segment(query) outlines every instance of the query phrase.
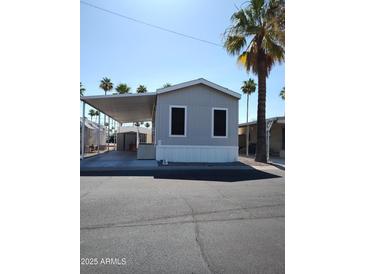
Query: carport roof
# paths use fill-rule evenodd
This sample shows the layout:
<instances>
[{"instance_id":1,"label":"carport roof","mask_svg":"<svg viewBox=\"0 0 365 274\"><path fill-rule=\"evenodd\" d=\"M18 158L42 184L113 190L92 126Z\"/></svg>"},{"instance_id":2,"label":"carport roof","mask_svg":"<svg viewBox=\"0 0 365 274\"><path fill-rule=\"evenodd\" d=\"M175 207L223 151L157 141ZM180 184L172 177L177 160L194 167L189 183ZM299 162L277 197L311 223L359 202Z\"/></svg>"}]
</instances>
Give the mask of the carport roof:
<instances>
[{"instance_id":1,"label":"carport roof","mask_svg":"<svg viewBox=\"0 0 365 274\"><path fill-rule=\"evenodd\" d=\"M277 123L280 124L285 124L285 116L280 116L278 117L267 118L266 121L267 122L272 121ZM240 122L239 127L243 127L249 125L253 125L257 123L257 120L254 121L246 123L241 123Z\"/></svg>"},{"instance_id":2,"label":"carport roof","mask_svg":"<svg viewBox=\"0 0 365 274\"><path fill-rule=\"evenodd\" d=\"M156 99L156 92L150 92L148 93L127 94L117 95L87 96L83 96L79 99L84 102L88 104L101 112L109 116L113 119L121 123L144 121L152 120L152 114Z\"/></svg>"}]
</instances>

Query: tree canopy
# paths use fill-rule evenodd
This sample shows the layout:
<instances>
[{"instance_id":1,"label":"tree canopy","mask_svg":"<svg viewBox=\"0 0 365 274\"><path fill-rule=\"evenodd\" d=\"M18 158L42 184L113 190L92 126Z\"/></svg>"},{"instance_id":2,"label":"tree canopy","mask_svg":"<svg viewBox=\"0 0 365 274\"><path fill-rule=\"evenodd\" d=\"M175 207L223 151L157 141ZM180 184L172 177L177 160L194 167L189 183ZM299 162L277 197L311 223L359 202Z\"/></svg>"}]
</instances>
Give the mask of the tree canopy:
<instances>
[{"instance_id":1,"label":"tree canopy","mask_svg":"<svg viewBox=\"0 0 365 274\"><path fill-rule=\"evenodd\" d=\"M169 83L165 83L162 87L162 88L166 88L171 86L173 85Z\"/></svg>"},{"instance_id":2,"label":"tree canopy","mask_svg":"<svg viewBox=\"0 0 365 274\"><path fill-rule=\"evenodd\" d=\"M137 88L136 92L139 93L146 93L147 92L147 88L143 85L139 85Z\"/></svg>"},{"instance_id":3,"label":"tree canopy","mask_svg":"<svg viewBox=\"0 0 365 274\"><path fill-rule=\"evenodd\" d=\"M245 94L250 95L250 94L255 92L256 88L256 84L253 79L252 80L251 78L246 81L244 81L243 85L241 87L242 92Z\"/></svg>"},{"instance_id":4,"label":"tree canopy","mask_svg":"<svg viewBox=\"0 0 365 274\"><path fill-rule=\"evenodd\" d=\"M113 88L113 83L112 83L110 78L104 77L100 82L100 83L99 87L104 90L105 94L106 95L108 91L112 90Z\"/></svg>"},{"instance_id":5,"label":"tree canopy","mask_svg":"<svg viewBox=\"0 0 365 274\"><path fill-rule=\"evenodd\" d=\"M131 89L127 84L123 83L121 84L120 84L114 89L119 93L117 94L122 94L129 93L130 89Z\"/></svg>"},{"instance_id":6,"label":"tree canopy","mask_svg":"<svg viewBox=\"0 0 365 274\"><path fill-rule=\"evenodd\" d=\"M225 40L224 45L228 53L234 55L238 55L237 62L243 65L247 71L258 74L258 63L259 55L265 65L264 74L267 77L272 67L276 62L280 63L284 61L285 53L285 0L250 0L248 5L245 9L241 9L234 13L231 18L232 24L225 32Z\"/></svg>"}]
</instances>

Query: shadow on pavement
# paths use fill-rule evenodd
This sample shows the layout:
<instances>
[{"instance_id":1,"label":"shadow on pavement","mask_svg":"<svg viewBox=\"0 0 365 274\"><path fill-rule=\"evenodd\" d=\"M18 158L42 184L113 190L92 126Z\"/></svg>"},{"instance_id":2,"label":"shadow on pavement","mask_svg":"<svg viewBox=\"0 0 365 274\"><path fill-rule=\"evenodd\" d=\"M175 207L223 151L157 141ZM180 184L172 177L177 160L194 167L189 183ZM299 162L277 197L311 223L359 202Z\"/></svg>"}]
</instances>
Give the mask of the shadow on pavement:
<instances>
[{"instance_id":1,"label":"shadow on pavement","mask_svg":"<svg viewBox=\"0 0 365 274\"><path fill-rule=\"evenodd\" d=\"M252 168L253 169L216 169L194 170L189 169L169 170L99 170L81 171L79 176L143 176L154 177L154 179L184 180L195 180L210 181L231 182L266 179L279 178L280 176L257 170Z\"/></svg>"}]
</instances>

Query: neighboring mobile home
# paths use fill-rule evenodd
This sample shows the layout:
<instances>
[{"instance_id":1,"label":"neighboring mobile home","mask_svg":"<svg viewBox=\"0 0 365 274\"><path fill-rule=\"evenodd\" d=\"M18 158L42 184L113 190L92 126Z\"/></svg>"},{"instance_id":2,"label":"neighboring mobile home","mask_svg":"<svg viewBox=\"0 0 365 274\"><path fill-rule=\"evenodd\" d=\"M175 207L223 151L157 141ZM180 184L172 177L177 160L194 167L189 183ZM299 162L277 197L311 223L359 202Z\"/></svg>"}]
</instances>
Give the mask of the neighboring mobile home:
<instances>
[{"instance_id":1,"label":"neighboring mobile home","mask_svg":"<svg viewBox=\"0 0 365 274\"><path fill-rule=\"evenodd\" d=\"M279 157L285 158L285 116L281 117L274 117L266 119L267 129L267 134L268 138L267 145L269 146L270 156ZM239 149L240 153L245 154L246 150L246 137L247 125L249 125L250 134L249 135L249 154L255 154L256 145L257 141L257 121L252 122L239 124Z\"/></svg>"},{"instance_id":2,"label":"neighboring mobile home","mask_svg":"<svg viewBox=\"0 0 365 274\"><path fill-rule=\"evenodd\" d=\"M173 162L232 162L238 160L238 101L242 95L201 78L195 80L160 89L152 93L103 96L92 96L82 97L81 100L113 118L120 123L144 121L152 121L152 143L156 160L165 160ZM147 146L140 146L137 150L143 150Z\"/></svg>"},{"instance_id":3,"label":"neighboring mobile home","mask_svg":"<svg viewBox=\"0 0 365 274\"><path fill-rule=\"evenodd\" d=\"M84 136L85 152L90 152L94 149L97 149L98 144L100 147L100 149L104 149L106 145L107 131L106 127L103 126L91 121L86 118L85 119L85 131ZM83 121L82 117L80 117L80 144L82 141L82 129ZM99 129L100 131L100 139L99 136Z\"/></svg>"}]
</instances>

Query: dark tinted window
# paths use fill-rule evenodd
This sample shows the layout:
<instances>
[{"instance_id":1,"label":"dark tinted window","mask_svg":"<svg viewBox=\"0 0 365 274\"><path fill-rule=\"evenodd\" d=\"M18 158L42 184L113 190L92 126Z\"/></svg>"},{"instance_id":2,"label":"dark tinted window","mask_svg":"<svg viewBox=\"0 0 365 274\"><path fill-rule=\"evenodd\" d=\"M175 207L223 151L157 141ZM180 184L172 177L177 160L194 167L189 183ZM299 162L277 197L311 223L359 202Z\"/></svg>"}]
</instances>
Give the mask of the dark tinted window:
<instances>
[{"instance_id":1,"label":"dark tinted window","mask_svg":"<svg viewBox=\"0 0 365 274\"><path fill-rule=\"evenodd\" d=\"M171 109L171 135L185 135L185 108L181 108L173 107Z\"/></svg>"},{"instance_id":2,"label":"dark tinted window","mask_svg":"<svg viewBox=\"0 0 365 274\"><path fill-rule=\"evenodd\" d=\"M285 150L285 129L283 126L282 131L282 149Z\"/></svg>"},{"instance_id":3,"label":"dark tinted window","mask_svg":"<svg viewBox=\"0 0 365 274\"><path fill-rule=\"evenodd\" d=\"M214 112L214 136L226 136L226 110L219 110L215 109Z\"/></svg>"}]
</instances>

